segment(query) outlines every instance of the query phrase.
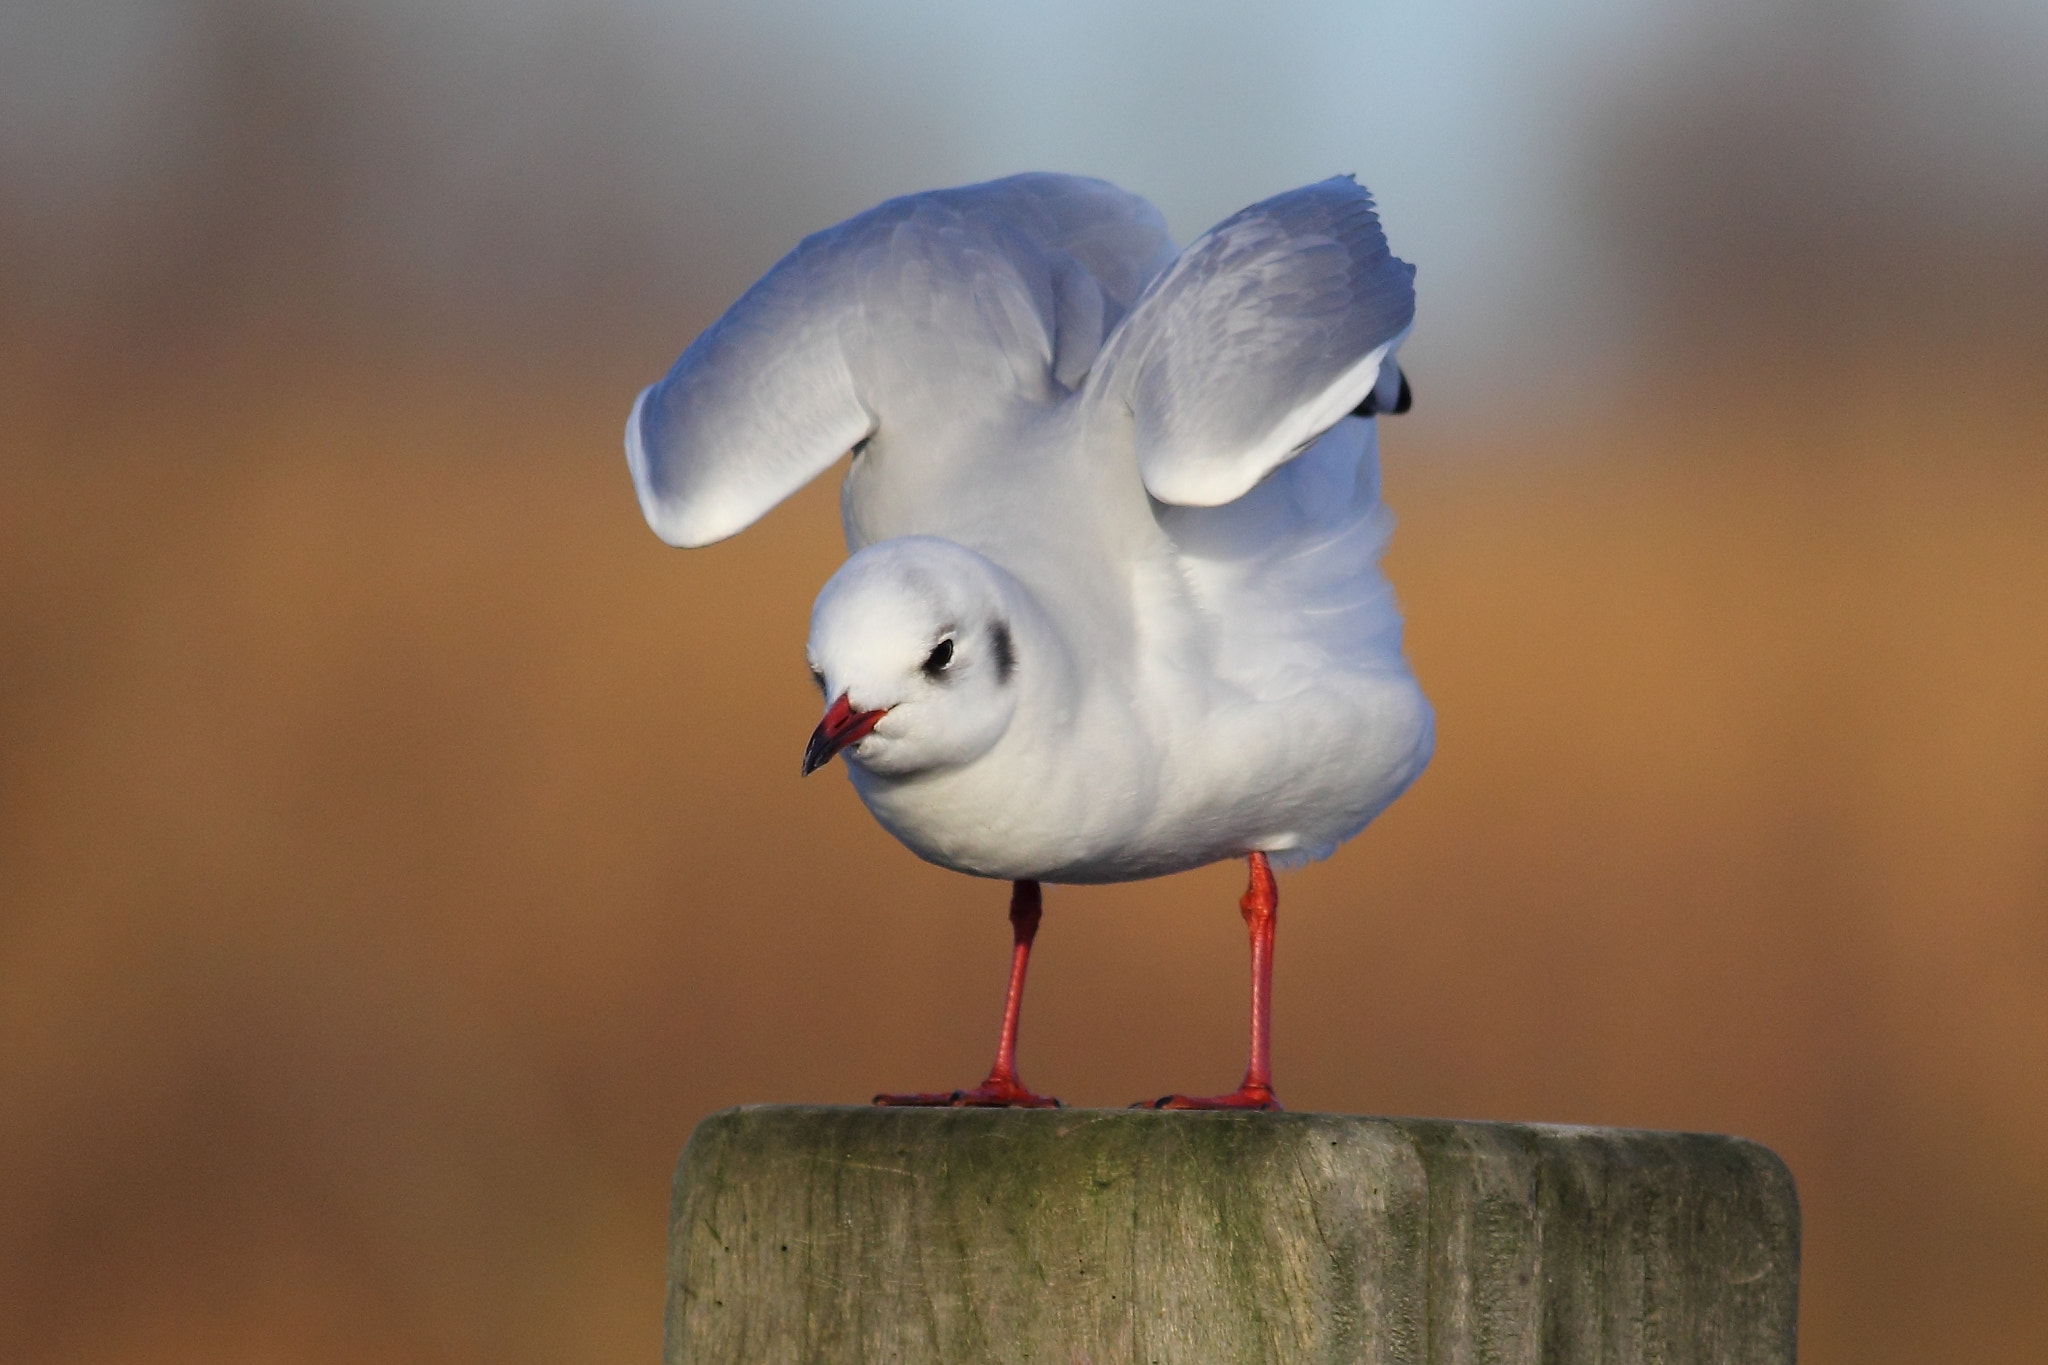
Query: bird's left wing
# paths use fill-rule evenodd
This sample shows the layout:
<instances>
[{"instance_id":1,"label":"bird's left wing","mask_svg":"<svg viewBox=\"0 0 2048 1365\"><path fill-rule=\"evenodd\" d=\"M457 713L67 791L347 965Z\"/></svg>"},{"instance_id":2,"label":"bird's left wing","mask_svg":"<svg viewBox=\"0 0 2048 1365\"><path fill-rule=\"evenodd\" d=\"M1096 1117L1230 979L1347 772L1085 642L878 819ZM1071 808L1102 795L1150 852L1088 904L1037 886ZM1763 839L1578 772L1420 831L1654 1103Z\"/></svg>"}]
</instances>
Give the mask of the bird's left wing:
<instances>
[{"instance_id":1,"label":"bird's left wing","mask_svg":"<svg viewBox=\"0 0 2048 1365\"><path fill-rule=\"evenodd\" d=\"M1105 336L1175 254L1162 218L1143 200L1104 182L1060 175L1030 174L895 199L804 240L686 349L663 380L641 393L627 425L627 457L644 515L663 540L686 547L708 544L743 529L867 437L916 441L967 413L1008 402L1049 401L1082 382Z\"/></svg>"},{"instance_id":2,"label":"bird's left wing","mask_svg":"<svg viewBox=\"0 0 2048 1365\"><path fill-rule=\"evenodd\" d=\"M798 247L687 348L663 380L640 393L628 419L625 438L628 465L644 516L659 536L672 545L699 547L728 537L756 520L870 433L875 420L855 388L842 335L852 304L817 258L823 243L813 237Z\"/></svg>"},{"instance_id":3,"label":"bird's left wing","mask_svg":"<svg viewBox=\"0 0 2048 1365\"><path fill-rule=\"evenodd\" d=\"M1372 396L1381 409L1393 408L1400 378L1388 359L1405 335L1414 313L1413 267L1391 255L1368 192L1344 176L1271 197L1232 216L1191 245L1149 288L1105 345L1089 386L1129 406L1139 466L1147 490L1163 503L1213 507L1234 501Z\"/></svg>"}]
</instances>

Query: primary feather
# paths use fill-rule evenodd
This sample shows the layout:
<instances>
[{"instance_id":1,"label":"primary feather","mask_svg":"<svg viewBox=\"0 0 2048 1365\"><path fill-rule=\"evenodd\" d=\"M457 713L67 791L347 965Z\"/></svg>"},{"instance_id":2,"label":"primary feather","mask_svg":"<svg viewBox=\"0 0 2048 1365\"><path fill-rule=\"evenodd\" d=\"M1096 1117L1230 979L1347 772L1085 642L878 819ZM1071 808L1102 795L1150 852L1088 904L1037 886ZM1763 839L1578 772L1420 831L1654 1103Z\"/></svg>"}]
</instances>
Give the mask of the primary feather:
<instances>
[{"instance_id":1,"label":"primary feather","mask_svg":"<svg viewBox=\"0 0 2048 1365\"><path fill-rule=\"evenodd\" d=\"M1004 395L1019 403L1050 402L1089 372L1104 337L1176 254L1162 218L1149 203L1099 180L1030 173L984 184L896 198L805 239L683 352L664 379L641 394L628 425L628 457L643 511L655 531L671 544L696 547L733 535L823 470L880 425L928 429L951 397Z\"/></svg>"}]
</instances>

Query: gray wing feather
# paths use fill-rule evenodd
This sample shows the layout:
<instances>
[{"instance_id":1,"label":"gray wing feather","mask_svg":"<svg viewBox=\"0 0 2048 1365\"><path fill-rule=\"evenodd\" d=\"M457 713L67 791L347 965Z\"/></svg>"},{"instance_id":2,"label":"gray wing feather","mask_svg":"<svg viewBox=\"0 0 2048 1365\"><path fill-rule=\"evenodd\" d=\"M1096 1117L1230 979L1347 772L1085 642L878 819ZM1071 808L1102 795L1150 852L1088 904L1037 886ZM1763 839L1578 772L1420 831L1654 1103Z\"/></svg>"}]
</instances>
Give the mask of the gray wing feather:
<instances>
[{"instance_id":1,"label":"gray wing feather","mask_svg":"<svg viewBox=\"0 0 2048 1365\"><path fill-rule=\"evenodd\" d=\"M1391 255L1368 192L1347 177L1339 177L1270 198L1230 217L1193 244L1136 304L1118 332L1106 343L1092 383L1130 405L1140 472L1151 495L1172 505L1215 506L1234 500L1357 407L1380 379L1383 363L1405 335L1414 313L1413 267Z\"/></svg>"},{"instance_id":2,"label":"gray wing feather","mask_svg":"<svg viewBox=\"0 0 2048 1365\"><path fill-rule=\"evenodd\" d=\"M661 539L675 546L701 546L734 534L819 473L872 429L873 418L854 388L843 343L840 317L819 311L806 252L818 244L813 237L771 271L686 349L664 379L641 393L625 429L628 464L644 516Z\"/></svg>"},{"instance_id":3,"label":"gray wing feather","mask_svg":"<svg viewBox=\"0 0 2048 1365\"><path fill-rule=\"evenodd\" d=\"M726 538L750 524L878 428L950 421L961 405L1048 399L1079 384L1095 361L1103 339L1176 254L1162 218L1151 205L1104 182L1048 173L897 198L804 240L686 349L664 378L639 396L625 432L628 462L644 515L670 544L697 546Z\"/></svg>"}]
</instances>

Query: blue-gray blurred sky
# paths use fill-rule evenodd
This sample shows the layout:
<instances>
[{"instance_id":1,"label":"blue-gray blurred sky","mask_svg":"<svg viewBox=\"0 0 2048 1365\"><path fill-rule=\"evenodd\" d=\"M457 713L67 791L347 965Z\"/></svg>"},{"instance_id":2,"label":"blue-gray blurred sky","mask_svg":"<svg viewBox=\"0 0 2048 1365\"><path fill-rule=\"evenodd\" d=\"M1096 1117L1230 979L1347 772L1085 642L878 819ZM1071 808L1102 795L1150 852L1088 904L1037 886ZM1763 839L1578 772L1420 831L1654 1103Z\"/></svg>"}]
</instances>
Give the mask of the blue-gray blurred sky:
<instances>
[{"instance_id":1,"label":"blue-gray blurred sky","mask_svg":"<svg viewBox=\"0 0 2048 1365\"><path fill-rule=\"evenodd\" d=\"M1680 308L1793 294L1820 311L1904 274L1940 294L2039 264L2048 227L2048 7L2037 0L1817 0L1707 5L1696 0L1565 0L1559 4L1163 3L770 3L718 6L638 0L37 0L0 8L0 243L11 306L55 329L243 327L285 298L317 298L376 329L483 334L544 356L551 346L674 349L800 236L891 194L1043 167L1102 175L1154 199L1184 240L1245 202L1334 172L1354 172L1378 194L1395 249L1421 266L1422 313L1410 360L1436 395L1479 410L1623 373L1690 274L1702 277Z\"/></svg>"}]
</instances>

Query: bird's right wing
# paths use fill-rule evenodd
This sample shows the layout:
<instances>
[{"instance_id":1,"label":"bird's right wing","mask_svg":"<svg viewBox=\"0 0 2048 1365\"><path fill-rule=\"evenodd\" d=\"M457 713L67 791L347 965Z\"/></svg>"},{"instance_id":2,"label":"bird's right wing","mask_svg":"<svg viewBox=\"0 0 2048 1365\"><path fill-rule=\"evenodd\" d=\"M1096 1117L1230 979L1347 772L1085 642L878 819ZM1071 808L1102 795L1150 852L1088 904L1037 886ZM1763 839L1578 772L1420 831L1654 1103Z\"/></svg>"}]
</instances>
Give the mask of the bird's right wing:
<instances>
[{"instance_id":1,"label":"bird's right wing","mask_svg":"<svg viewBox=\"0 0 2048 1365\"><path fill-rule=\"evenodd\" d=\"M1399 396L1399 374L1388 361L1413 321L1413 267L1391 255L1368 192L1344 176L1271 197L1234 215L1197 240L1146 292L1105 346L1088 384L1131 409L1139 470L1151 496L1171 505L1215 506L1234 501L1368 400L1388 411Z\"/></svg>"},{"instance_id":2,"label":"bird's right wing","mask_svg":"<svg viewBox=\"0 0 2048 1365\"><path fill-rule=\"evenodd\" d=\"M879 428L914 433L995 403L1049 399L1083 381L1107 335L1177 252L1153 206L1104 182L1060 175L1032 174L895 199L804 240L687 348L662 380L639 395L626 429L627 457L643 513L657 534L673 545L699 546L736 534Z\"/></svg>"}]
</instances>

